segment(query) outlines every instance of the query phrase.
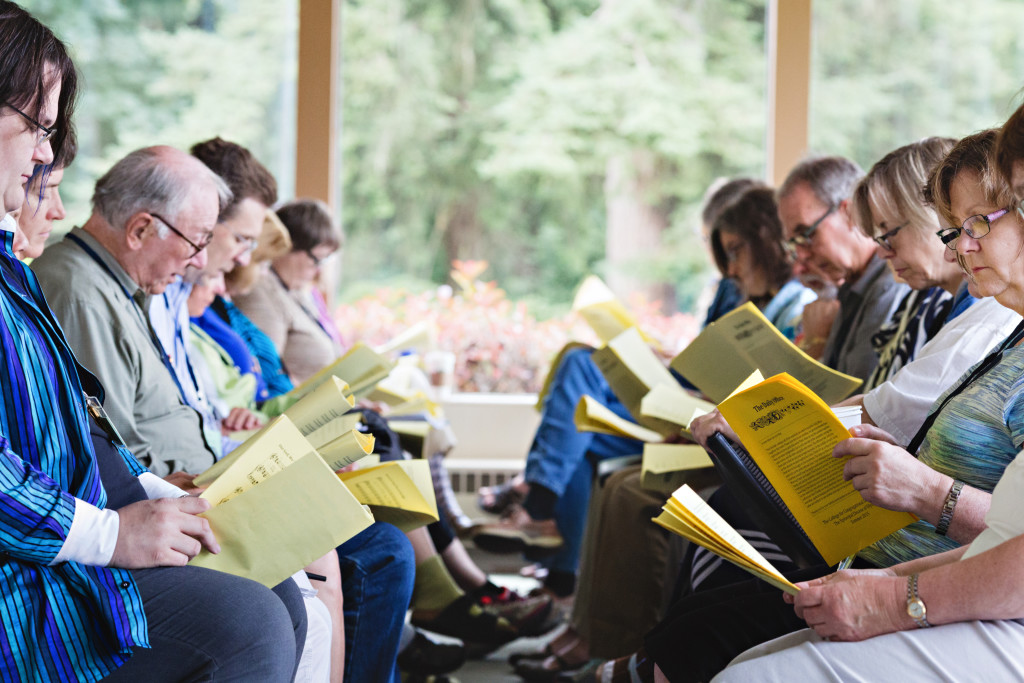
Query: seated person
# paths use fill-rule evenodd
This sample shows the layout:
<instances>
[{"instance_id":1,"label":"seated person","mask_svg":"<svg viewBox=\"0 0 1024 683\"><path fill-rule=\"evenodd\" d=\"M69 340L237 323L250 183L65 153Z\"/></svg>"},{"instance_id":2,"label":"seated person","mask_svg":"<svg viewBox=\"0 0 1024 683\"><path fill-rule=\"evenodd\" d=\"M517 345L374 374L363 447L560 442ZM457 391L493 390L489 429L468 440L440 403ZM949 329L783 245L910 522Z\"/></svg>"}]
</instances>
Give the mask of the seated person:
<instances>
[{"instance_id":1,"label":"seated person","mask_svg":"<svg viewBox=\"0 0 1024 683\"><path fill-rule=\"evenodd\" d=\"M64 171L72 162L76 154L76 143L72 136L65 140L60 157L55 159L53 163L37 167L26 189L25 202L19 211L15 212L15 217L18 222L18 230L15 234L13 249L16 256L22 260L37 258L44 250L46 241L52 232L54 221L64 219L66 214L59 192L59 185L63 179Z\"/></svg>"},{"instance_id":2,"label":"seated person","mask_svg":"<svg viewBox=\"0 0 1024 683\"><path fill-rule=\"evenodd\" d=\"M516 637L519 627L530 628L542 622L551 608L550 600L544 596L525 600L493 584L469 557L451 529L441 522L408 533L418 559L412 606L412 623L423 628L462 639L472 646L491 649ZM325 365L333 362L341 350L336 341L338 335L327 334L333 322L320 319L309 297L318 268L312 261L314 255L322 260L334 251L340 242L333 220L321 201L297 200L280 207L278 216L287 229L293 246L290 252L273 259L270 274L258 279L250 292L236 297L240 309L264 330L273 341L296 381L303 381L321 368L312 366L311 360L317 358ZM294 363L287 360L288 354L305 358L301 376L295 376ZM479 610L480 601L491 603L488 610Z\"/></svg>"},{"instance_id":3,"label":"seated person","mask_svg":"<svg viewBox=\"0 0 1024 683\"><path fill-rule=\"evenodd\" d=\"M974 539L983 528L991 491L1024 442L1019 413L1024 407L1019 378L1024 367L1024 355L1017 344L1024 333L1022 324L991 355L948 392L918 431L910 446L913 455L894 445L891 435L864 424L850 430L855 437L836 446L835 457L851 457L844 472L865 499L884 507L913 513L921 519L858 553L861 566L884 567L943 552ZM741 650L804 626L792 613L780 611L778 592L755 580L692 593L671 608L669 617L645 639L647 653L637 658L656 662L671 680L707 680ZM932 173L930 185L940 215L948 220L948 191L956 177L968 178L979 195L973 199L978 205L1003 205L1011 199L1006 189L992 183L991 155L994 130L963 139ZM993 265L1017 249L1002 242L1024 239L1024 220L1011 220L994 225L993 236L1002 224L1001 236L993 242L999 252L979 250L973 258L979 268L990 253ZM1000 285L976 278L979 295L994 295L1003 304L1015 304ZM828 572L823 566L794 574L798 580L815 578ZM953 516L941 514L955 506Z\"/></svg>"},{"instance_id":4,"label":"seated person","mask_svg":"<svg viewBox=\"0 0 1024 683\"><path fill-rule=\"evenodd\" d=\"M114 442L86 410L84 390L102 396L102 385L78 365L31 272L13 256L12 243L16 225L9 214L25 202L24 184L36 167L53 163L74 127L69 117L77 95L76 70L65 48L48 29L15 4L0 0L0 29L7 38L0 46L0 86L6 111L0 112L0 155L13 170L0 187L3 208L0 277L2 357L5 410L0 412L2 439L0 506L4 529L5 620L2 629L6 647L4 669L12 678L31 680L136 680L198 676L291 681L304 638L305 622L298 590L291 581L279 586L278 595L246 579L183 565L203 547L220 550L205 520L195 516L208 508L207 502L186 496L143 470L121 444Z\"/></svg>"},{"instance_id":5,"label":"seated person","mask_svg":"<svg viewBox=\"0 0 1024 683\"><path fill-rule=\"evenodd\" d=\"M554 555L543 560L548 571L544 587L558 597L570 596L575 590L577 567L591 485L591 466L584 457L589 451L602 459L638 453L641 447L635 440L577 431L573 416L582 394L590 395L622 417L632 419L591 359L592 348L578 348L564 354L559 365L551 370L551 389L543 399L540 422L528 455L526 476L492 493L504 504L492 506L491 511L508 513L509 521L501 527L486 527L478 545L485 547L489 538L494 540L496 549L523 551L535 558L554 551ZM707 197L703 213L706 232L721 211L745 191L760 184L748 179L736 179L720 186ZM722 269L723 282L733 282ZM489 491L481 490L482 498L493 494ZM510 505L525 500L525 506Z\"/></svg>"},{"instance_id":6,"label":"seated person","mask_svg":"<svg viewBox=\"0 0 1024 683\"><path fill-rule=\"evenodd\" d=\"M276 213L288 230L292 245L292 251L273 259L268 276L260 278L249 292L236 294L233 299L240 310L272 340L292 381L297 384L303 382L325 366L335 361L344 352L336 337L321 320L311 292L322 263L342 246L342 238L325 204L310 200L297 200L279 208Z\"/></svg>"},{"instance_id":7,"label":"seated person","mask_svg":"<svg viewBox=\"0 0 1024 683\"><path fill-rule=\"evenodd\" d=\"M1019 655L1024 638L1019 577L1024 540L1020 505L1024 484L1021 455L1017 456L997 483L981 532L964 548L870 572L844 571L805 583L795 601L797 616L814 630L799 631L745 653L714 680L718 681L819 679L827 676L871 680L897 672L909 679L929 678L1019 680L1024 673L1024 662ZM1002 183L978 170L976 160L966 159L962 165L945 164L933 177L932 193L943 219L955 227L942 231L981 293L994 295L1022 312L1019 256L1024 246L1024 225L1009 208L1018 200L1002 191L996 202L990 182ZM1001 164L1013 188L1023 185L1024 109L1018 109L1004 127ZM948 522L949 507L940 523ZM959 503L951 512L959 514Z\"/></svg>"}]
</instances>

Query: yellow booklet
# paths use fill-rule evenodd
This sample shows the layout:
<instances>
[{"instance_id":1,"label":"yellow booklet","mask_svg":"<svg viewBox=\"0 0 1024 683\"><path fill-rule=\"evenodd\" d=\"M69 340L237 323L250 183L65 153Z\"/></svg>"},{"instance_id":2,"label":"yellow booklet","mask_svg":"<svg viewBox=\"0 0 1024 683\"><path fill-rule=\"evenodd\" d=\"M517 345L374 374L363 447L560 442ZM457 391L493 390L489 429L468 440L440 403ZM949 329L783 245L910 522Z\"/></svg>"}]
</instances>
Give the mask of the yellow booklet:
<instances>
[{"instance_id":1,"label":"yellow booklet","mask_svg":"<svg viewBox=\"0 0 1024 683\"><path fill-rule=\"evenodd\" d=\"M302 435L307 438L334 469L339 469L372 451L374 443L374 437L354 431L360 419L359 413L347 413L355 405L347 384L335 377L331 377L319 387L294 403L283 413ZM245 439L242 444L193 480L196 486L205 486L218 477L238 459L242 457L276 421L277 417L262 428L251 432L233 432L232 437Z\"/></svg>"},{"instance_id":2,"label":"yellow booklet","mask_svg":"<svg viewBox=\"0 0 1024 683\"><path fill-rule=\"evenodd\" d=\"M723 401L719 409L755 462L826 562L832 565L916 520L910 513L890 511L866 502L842 474L845 460L831 457L834 446L850 436L848 430L825 403L805 386L786 373L770 378Z\"/></svg>"},{"instance_id":3,"label":"yellow booklet","mask_svg":"<svg viewBox=\"0 0 1024 683\"><path fill-rule=\"evenodd\" d=\"M583 395L577 405L574 417L574 422L578 431L586 431L630 438L650 443L656 443L664 440L661 434L657 432L625 419L616 414L591 396Z\"/></svg>"},{"instance_id":4,"label":"yellow booklet","mask_svg":"<svg viewBox=\"0 0 1024 683\"><path fill-rule=\"evenodd\" d=\"M638 327L638 322L599 277L592 275L586 278L578 290L573 303L572 309L584 318L602 342L606 343L630 327ZM646 342L660 348L656 340L641 332L642 336Z\"/></svg>"},{"instance_id":5,"label":"yellow booklet","mask_svg":"<svg viewBox=\"0 0 1024 683\"><path fill-rule=\"evenodd\" d=\"M775 328L752 303L748 302L709 325L679 354L671 361L671 367L685 377L716 403L723 401L735 387L754 370L759 370L766 376L787 372L808 386L828 404L837 403L853 393L863 382L859 379L833 370L807 355Z\"/></svg>"},{"instance_id":6,"label":"yellow booklet","mask_svg":"<svg viewBox=\"0 0 1024 683\"><path fill-rule=\"evenodd\" d=\"M439 520L428 461L423 460L403 460L383 463L375 467L363 468L350 472L344 472L337 475L359 502L370 507L376 519L393 524L406 532Z\"/></svg>"},{"instance_id":7,"label":"yellow booklet","mask_svg":"<svg viewBox=\"0 0 1024 683\"><path fill-rule=\"evenodd\" d=\"M337 377L348 383L354 396L362 397L370 393L378 382L388 376L393 368L393 364L386 358L362 343L356 343L344 355L289 392L288 396L300 399L317 388L331 377Z\"/></svg>"},{"instance_id":8,"label":"yellow booklet","mask_svg":"<svg viewBox=\"0 0 1024 683\"><path fill-rule=\"evenodd\" d=\"M694 396L676 383L672 385L661 384L652 388L641 400L640 412L644 419L644 424L653 428L661 434L681 434L689 438L691 435L689 429L690 423L697 417L711 412L716 409L714 404ZM653 427L660 423L660 428Z\"/></svg>"},{"instance_id":9,"label":"yellow booklet","mask_svg":"<svg viewBox=\"0 0 1024 683\"><path fill-rule=\"evenodd\" d=\"M648 419L641 410L641 402L654 388L660 386L679 387L678 383L669 371L653 352L636 327L630 327L592 353L592 360L601 372L618 399L639 423L666 436L680 433L677 425L667 424L662 420Z\"/></svg>"},{"instance_id":10,"label":"yellow booklet","mask_svg":"<svg viewBox=\"0 0 1024 683\"><path fill-rule=\"evenodd\" d=\"M669 492L676 489L685 483L691 472L695 470L711 468L714 466L710 457L702 446L690 444L662 444L646 443L643 450L641 470L641 484L644 489Z\"/></svg>"},{"instance_id":11,"label":"yellow booklet","mask_svg":"<svg viewBox=\"0 0 1024 683\"><path fill-rule=\"evenodd\" d=\"M789 581L686 484L673 493L654 522L674 533L715 553L760 578L788 593L795 594L800 590Z\"/></svg>"},{"instance_id":12,"label":"yellow booklet","mask_svg":"<svg viewBox=\"0 0 1024 683\"><path fill-rule=\"evenodd\" d=\"M374 519L349 491L287 417L281 416L265 429L202 494L213 506L201 516L207 518L222 551L215 555L203 550L190 564L246 577L272 587L369 526Z\"/></svg>"}]
</instances>

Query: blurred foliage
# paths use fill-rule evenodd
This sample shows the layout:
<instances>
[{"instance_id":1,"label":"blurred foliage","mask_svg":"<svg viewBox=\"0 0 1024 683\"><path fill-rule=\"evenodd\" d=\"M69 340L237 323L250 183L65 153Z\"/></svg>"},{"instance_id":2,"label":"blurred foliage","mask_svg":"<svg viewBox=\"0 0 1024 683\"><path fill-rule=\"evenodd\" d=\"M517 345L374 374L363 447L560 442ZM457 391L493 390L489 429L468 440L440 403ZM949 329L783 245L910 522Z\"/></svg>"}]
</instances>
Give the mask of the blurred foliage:
<instances>
[{"instance_id":1,"label":"blurred foliage","mask_svg":"<svg viewBox=\"0 0 1024 683\"><path fill-rule=\"evenodd\" d=\"M348 235L342 284L344 301L396 281L416 292L447 282L453 259L485 259L512 301L528 301L536 315L564 314L575 287L587 273L606 271L606 171L610 160L643 157L656 171L642 199L665 219L659 248L635 266L648 279L671 283L680 309L689 311L712 274L698 235L698 206L704 190L718 175L763 174L766 121L765 0L343 0L342 221ZM85 220L93 182L119 156L138 146L163 143L184 147L217 134L249 146L279 178L284 199L293 188L297 0L24 0L24 4L68 42L85 79L78 119L82 152L63 185L70 224ZM1011 111L1024 71L1024 4L1017 0L938 3L928 0L815 0L811 93L811 147L814 152L849 155L866 168L890 149L926 135L961 135L999 123Z\"/></svg>"},{"instance_id":2,"label":"blurred foliage","mask_svg":"<svg viewBox=\"0 0 1024 683\"><path fill-rule=\"evenodd\" d=\"M70 225L87 219L94 181L128 151L147 145L168 144L188 149L193 143L219 135L247 146L275 173L285 190L290 193L294 164L294 101L296 62L297 0L24 0L23 4L68 44L83 79L76 119L81 151L61 186Z\"/></svg>"}]
</instances>

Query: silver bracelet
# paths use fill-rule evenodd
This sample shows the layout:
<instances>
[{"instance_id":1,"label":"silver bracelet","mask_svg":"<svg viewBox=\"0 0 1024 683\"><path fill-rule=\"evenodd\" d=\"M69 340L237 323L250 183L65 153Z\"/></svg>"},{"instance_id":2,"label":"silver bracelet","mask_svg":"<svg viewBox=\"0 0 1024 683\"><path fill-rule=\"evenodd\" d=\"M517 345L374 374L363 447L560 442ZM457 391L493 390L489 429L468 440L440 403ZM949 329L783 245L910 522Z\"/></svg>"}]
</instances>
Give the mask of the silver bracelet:
<instances>
[{"instance_id":1,"label":"silver bracelet","mask_svg":"<svg viewBox=\"0 0 1024 683\"><path fill-rule=\"evenodd\" d=\"M944 536L947 534L961 491L965 483L959 479L954 481L945 499L938 523L935 528L937 534Z\"/></svg>"}]
</instances>

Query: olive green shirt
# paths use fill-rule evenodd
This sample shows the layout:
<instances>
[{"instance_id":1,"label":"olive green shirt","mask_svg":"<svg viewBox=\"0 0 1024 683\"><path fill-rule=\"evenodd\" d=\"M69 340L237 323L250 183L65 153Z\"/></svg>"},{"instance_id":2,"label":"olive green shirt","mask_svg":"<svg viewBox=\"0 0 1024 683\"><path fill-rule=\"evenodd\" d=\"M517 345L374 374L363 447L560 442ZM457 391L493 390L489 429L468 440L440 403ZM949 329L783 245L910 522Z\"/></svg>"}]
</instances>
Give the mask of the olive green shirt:
<instances>
[{"instance_id":1,"label":"olive green shirt","mask_svg":"<svg viewBox=\"0 0 1024 683\"><path fill-rule=\"evenodd\" d=\"M109 252L85 231L75 227L71 233L91 248L107 268L109 273L80 246L68 238L48 248L32 265L50 306L63 328L67 340L79 361L99 378L105 389L104 407L128 447L142 464L160 477L175 471L202 472L214 463L214 455L204 440L202 420L199 414L183 402L178 388L154 343L146 313L146 295Z\"/></svg>"}]
</instances>

